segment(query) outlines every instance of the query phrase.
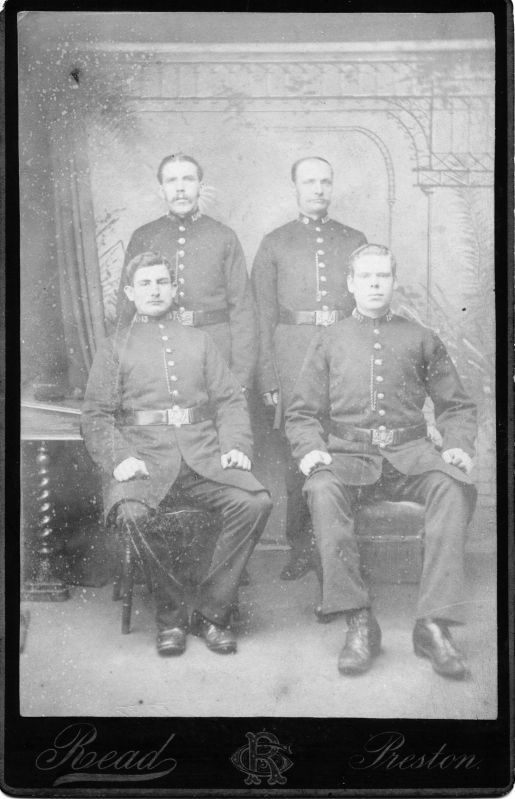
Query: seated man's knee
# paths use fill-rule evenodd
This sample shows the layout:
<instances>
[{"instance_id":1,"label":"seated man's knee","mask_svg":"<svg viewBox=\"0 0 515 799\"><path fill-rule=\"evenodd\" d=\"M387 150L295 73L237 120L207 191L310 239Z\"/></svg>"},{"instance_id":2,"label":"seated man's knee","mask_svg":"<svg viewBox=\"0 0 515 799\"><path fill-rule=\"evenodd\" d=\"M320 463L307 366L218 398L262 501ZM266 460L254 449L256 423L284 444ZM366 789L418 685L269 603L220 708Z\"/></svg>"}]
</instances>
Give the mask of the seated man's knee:
<instances>
[{"instance_id":1,"label":"seated man's knee","mask_svg":"<svg viewBox=\"0 0 515 799\"><path fill-rule=\"evenodd\" d=\"M456 498L458 501L474 492L473 486L462 482L456 479L447 473L434 471L429 474L430 485L433 490L444 494L448 494Z\"/></svg>"},{"instance_id":2,"label":"seated man's knee","mask_svg":"<svg viewBox=\"0 0 515 799\"><path fill-rule=\"evenodd\" d=\"M264 515L268 516L273 508L273 503L267 491L260 491L253 493L249 493L247 499L249 510L254 516L259 517Z\"/></svg>"},{"instance_id":3,"label":"seated man's knee","mask_svg":"<svg viewBox=\"0 0 515 799\"><path fill-rule=\"evenodd\" d=\"M477 495L477 490L473 484L463 482L445 473L435 471L428 475L427 491L425 500L426 506L439 505L443 508L446 508L448 513L452 515L457 513L463 514L469 523L475 510Z\"/></svg>"},{"instance_id":4,"label":"seated man's knee","mask_svg":"<svg viewBox=\"0 0 515 799\"><path fill-rule=\"evenodd\" d=\"M327 469L321 469L307 478L304 484L303 492L308 499L313 499L332 491L339 481L333 473L333 472Z\"/></svg>"},{"instance_id":5,"label":"seated man's knee","mask_svg":"<svg viewBox=\"0 0 515 799\"><path fill-rule=\"evenodd\" d=\"M150 518L152 511L146 504L136 500L124 500L117 505L115 515L115 525L120 528L129 523L137 525L143 524Z\"/></svg>"}]
</instances>

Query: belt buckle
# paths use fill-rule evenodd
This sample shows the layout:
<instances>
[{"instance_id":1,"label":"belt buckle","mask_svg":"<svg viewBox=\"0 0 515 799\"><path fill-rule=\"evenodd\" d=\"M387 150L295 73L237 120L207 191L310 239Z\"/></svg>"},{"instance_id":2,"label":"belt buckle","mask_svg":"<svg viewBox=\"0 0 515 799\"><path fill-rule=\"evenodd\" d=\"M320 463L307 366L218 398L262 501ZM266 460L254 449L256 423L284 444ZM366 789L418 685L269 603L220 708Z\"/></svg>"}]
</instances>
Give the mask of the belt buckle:
<instances>
[{"instance_id":1,"label":"belt buckle","mask_svg":"<svg viewBox=\"0 0 515 799\"><path fill-rule=\"evenodd\" d=\"M392 444L394 437L394 431L390 429L381 430L377 429L372 429L372 444L381 448Z\"/></svg>"},{"instance_id":2,"label":"belt buckle","mask_svg":"<svg viewBox=\"0 0 515 799\"><path fill-rule=\"evenodd\" d=\"M180 406L174 406L171 408L167 409L167 424L179 427L183 424L187 424L189 420L188 415L188 409L181 408Z\"/></svg>"},{"instance_id":3,"label":"belt buckle","mask_svg":"<svg viewBox=\"0 0 515 799\"><path fill-rule=\"evenodd\" d=\"M194 326L194 318L193 316L194 312L186 310L177 312L178 321L182 324L186 326Z\"/></svg>"},{"instance_id":4,"label":"belt buckle","mask_svg":"<svg viewBox=\"0 0 515 799\"><path fill-rule=\"evenodd\" d=\"M334 324L336 320L336 310L315 310L315 325L328 326Z\"/></svg>"}]
</instances>

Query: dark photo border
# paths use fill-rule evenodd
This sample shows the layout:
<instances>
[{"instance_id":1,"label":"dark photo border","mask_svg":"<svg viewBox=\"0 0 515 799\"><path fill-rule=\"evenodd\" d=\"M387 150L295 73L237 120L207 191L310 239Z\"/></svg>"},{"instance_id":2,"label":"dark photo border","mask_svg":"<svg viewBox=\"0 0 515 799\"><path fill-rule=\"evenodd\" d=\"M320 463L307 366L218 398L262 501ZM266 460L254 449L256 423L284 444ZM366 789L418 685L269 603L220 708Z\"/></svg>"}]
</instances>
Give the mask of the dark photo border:
<instances>
[{"instance_id":1,"label":"dark photo border","mask_svg":"<svg viewBox=\"0 0 515 799\"><path fill-rule=\"evenodd\" d=\"M498 719L477 721L352 718L162 718L20 717L19 712L19 605L20 519L19 388L20 382L19 293L19 220L17 86L17 12L22 11L212 11L207 5L192 2L173 7L152 3L103 3L7 0L2 16L5 35L5 185L2 192L2 213L5 219L4 268L2 278L5 320L6 403L5 498L5 616L3 761L2 788L7 795L46 796L351 796L364 795L493 796L505 794L513 783L513 611L513 367L513 166L513 46L512 9L508 3L492 1L463 3L369 2L346 0L344 6L322 2L315 7L266 7L261 3L223 4L223 11L385 12L490 11L495 15L496 63L495 262L497 335L498 651ZM98 768L96 782L55 784L58 773L37 768L38 755L54 746L62 735L78 736L91 756L92 769L102 755L114 749L121 754L137 749L142 753L128 780L105 782ZM279 778L275 783L262 779L246 785L245 775L232 764L231 757L245 746L249 757L254 737L265 732L276 756ZM415 755L412 768L352 768L375 736L402 736L404 755ZM430 768L430 758L445 745L447 752L459 756L460 768ZM287 770L284 759L294 763Z\"/></svg>"}]
</instances>

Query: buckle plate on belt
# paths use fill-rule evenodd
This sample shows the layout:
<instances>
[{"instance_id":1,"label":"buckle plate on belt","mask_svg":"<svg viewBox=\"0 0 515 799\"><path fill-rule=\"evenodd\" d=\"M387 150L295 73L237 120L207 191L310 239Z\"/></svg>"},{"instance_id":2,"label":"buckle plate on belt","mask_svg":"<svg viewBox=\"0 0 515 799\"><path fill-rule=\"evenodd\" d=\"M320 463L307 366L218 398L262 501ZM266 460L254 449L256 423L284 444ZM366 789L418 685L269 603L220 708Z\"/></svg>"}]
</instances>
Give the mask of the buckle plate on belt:
<instances>
[{"instance_id":1,"label":"buckle plate on belt","mask_svg":"<svg viewBox=\"0 0 515 799\"><path fill-rule=\"evenodd\" d=\"M167 424L179 427L183 424L187 424L189 421L189 417L188 408L184 409L179 406L174 406L171 408L167 409Z\"/></svg>"},{"instance_id":2,"label":"buckle plate on belt","mask_svg":"<svg viewBox=\"0 0 515 799\"><path fill-rule=\"evenodd\" d=\"M328 326L334 324L336 320L336 311L324 310L315 310L315 324L317 325Z\"/></svg>"},{"instance_id":3,"label":"buckle plate on belt","mask_svg":"<svg viewBox=\"0 0 515 799\"><path fill-rule=\"evenodd\" d=\"M386 429L382 430L378 429L372 429L372 444L376 446L383 447L393 444L394 435L394 431Z\"/></svg>"},{"instance_id":4,"label":"buckle plate on belt","mask_svg":"<svg viewBox=\"0 0 515 799\"><path fill-rule=\"evenodd\" d=\"M183 310L185 311L177 311L177 320L182 324L186 326L193 326L194 322L193 311Z\"/></svg>"}]
</instances>

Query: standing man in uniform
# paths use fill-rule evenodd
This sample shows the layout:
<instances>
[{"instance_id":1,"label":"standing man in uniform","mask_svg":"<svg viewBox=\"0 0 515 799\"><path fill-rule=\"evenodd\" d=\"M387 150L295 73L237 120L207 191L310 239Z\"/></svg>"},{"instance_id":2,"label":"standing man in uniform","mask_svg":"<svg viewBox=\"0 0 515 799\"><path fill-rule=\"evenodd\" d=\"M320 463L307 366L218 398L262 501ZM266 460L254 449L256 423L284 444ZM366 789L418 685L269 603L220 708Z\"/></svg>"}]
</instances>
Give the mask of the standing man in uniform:
<instances>
[{"instance_id":1,"label":"standing man in uniform","mask_svg":"<svg viewBox=\"0 0 515 799\"><path fill-rule=\"evenodd\" d=\"M176 318L184 325L201 328L210 335L244 390L250 387L255 363L256 322L254 304L242 249L236 234L227 226L200 212L198 205L203 171L198 162L188 154L167 155L160 163L157 174L160 187L159 192L168 209L165 215L137 229L129 240L118 295L118 321L123 326L129 323L135 309L124 294L126 264L136 255L149 250L159 253L171 263L178 288Z\"/></svg>"},{"instance_id":2,"label":"standing man in uniform","mask_svg":"<svg viewBox=\"0 0 515 799\"><path fill-rule=\"evenodd\" d=\"M282 427L284 411L287 407L308 346L317 330L327 328L350 313L354 305L346 284L346 263L351 253L367 241L363 234L328 217L333 187L333 168L325 159L318 157L302 158L293 164L291 172L300 213L297 219L273 231L263 239L255 259L251 276L257 306L259 335L258 382L265 405L275 407L274 427ZM281 579L292 580L300 578L312 567L312 537L309 512L302 494L303 478L288 453L285 479L287 492L286 537L291 549L289 562L281 572Z\"/></svg>"},{"instance_id":3,"label":"standing man in uniform","mask_svg":"<svg viewBox=\"0 0 515 799\"><path fill-rule=\"evenodd\" d=\"M175 319L172 310L175 293L173 267L160 254L145 252L130 261L125 271L127 282L123 290L135 309L129 326L118 330L97 350L89 377L83 409L82 424L86 447L102 472L106 521L126 531L137 551L143 552L154 574L158 654L179 655L185 651L187 631L203 637L210 650L220 653L236 652L236 641L228 625L242 572L265 525L271 509L269 494L250 472L252 441L247 405L240 386L211 339L203 330L183 326ZM206 578L201 582L197 606L189 621L184 586L166 556L167 548L174 543L160 539L159 510L179 498L221 514L223 521Z\"/></svg>"},{"instance_id":4,"label":"standing man in uniform","mask_svg":"<svg viewBox=\"0 0 515 799\"><path fill-rule=\"evenodd\" d=\"M352 314L312 342L286 416L286 431L301 471L307 478L304 489L311 513L322 566L322 613L330 618L343 613L347 619L347 636L337 664L342 674L358 674L366 671L380 652L381 630L371 611L369 593L362 579L353 521L357 506L369 496L417 502L425 506L424 560L413 633L414 653L429 658L436 673L460 680L468 674L464 661L453 642L449 627L463 622L464 600L464 540L477 495L470 479L476 429L475 405L465 393L453 364L438 336L430 329L391 313L390 306L395 282L396 262L387 247L369 244L352 255L348 286L357 303ZM436 425L443 439L441 452L427 439L427 428L422 409L427 395L434 403Z\"/></svg>"}]
</instances>

